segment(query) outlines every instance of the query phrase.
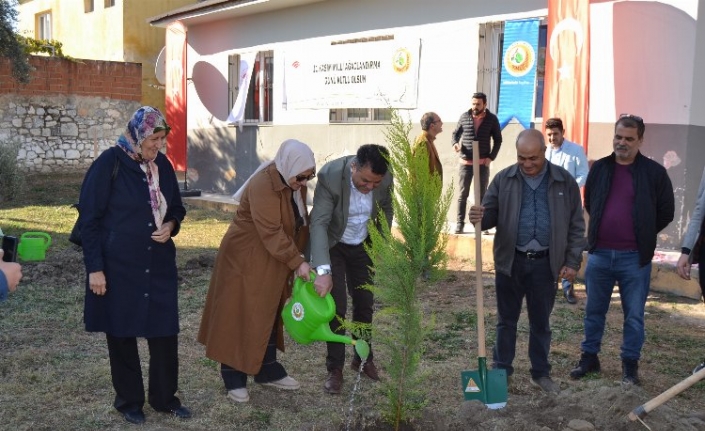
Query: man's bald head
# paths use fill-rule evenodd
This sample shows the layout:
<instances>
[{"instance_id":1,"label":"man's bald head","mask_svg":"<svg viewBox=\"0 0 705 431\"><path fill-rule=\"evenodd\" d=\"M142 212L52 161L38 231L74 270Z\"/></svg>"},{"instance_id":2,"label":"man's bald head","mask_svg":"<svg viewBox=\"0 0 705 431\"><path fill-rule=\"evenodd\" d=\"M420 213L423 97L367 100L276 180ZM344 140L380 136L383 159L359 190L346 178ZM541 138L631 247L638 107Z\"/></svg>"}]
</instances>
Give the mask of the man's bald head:
<instances>
[{"instance_id":1,"label":"man's bald head","mask_svg":"<svg viewBox=\"0 0 705 431\"><path fill-rule=\"evenodd\" d=\"M542 171L546 161L545 156L545 152L546 148L543 134L539 130L533 129L524 129L517 137L516 143L517 157L517 163L524 174L528 176L536 176Z\"/></svg>"}]
</instances>

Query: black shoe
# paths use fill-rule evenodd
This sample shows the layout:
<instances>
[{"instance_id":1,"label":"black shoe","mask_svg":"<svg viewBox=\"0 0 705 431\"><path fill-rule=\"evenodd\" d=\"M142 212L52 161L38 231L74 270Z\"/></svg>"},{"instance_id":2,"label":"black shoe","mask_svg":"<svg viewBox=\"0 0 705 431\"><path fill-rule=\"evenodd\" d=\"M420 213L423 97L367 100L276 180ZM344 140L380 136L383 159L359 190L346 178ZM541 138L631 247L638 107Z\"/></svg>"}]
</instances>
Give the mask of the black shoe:
<instances>
[{"instance_id":1,"label":"black shoe","mask_svg":"<svg viewBox=\"0 0 705 431\"><path fill-rule=\"evenodd\" d=\"M575 368L570 372L570 377L573 379L579 379L585 377L589 373L600 373L600 363L597 354L592 354L583 352L579 361Z\"/></svg>"},{"instance_id":2,"label":"black shoe","mask_svg":"<svg viewBox=\"0 0 705 431\"><path fill-rule=\"evenodd\" d=\"M630 384L640 386L640 381L638 375L638 360L630 359L622 359L622 369L623 373L622 378L622 384Z\"/></svg>"},{"instance_id":3,"label":"black shoe","mask_svg":"<svg viewBox=\"0 0 705 431\"><path fill-rule=\"evenodd\" d=\"M144 414L142 410L138 410L136 411L132 411L122 412L123 415L126 421L131 423L134 424L141 424L145 423L146 419Z\"/></svg>"},{"instance_id":4,"label":"black shoe","mask_svg":"<svg viewBox=\"0 0 705 431\"><path fill-rule=\"evenodd\" d=\"M573 286L571 284L571 286L568 290L564 290L564 296L566 300L569 304L576 304L577 300L574 294L573 290Z\"/></svg>"},{"instance_id":5,"label":"black shoe","mask_svg":"<svg viewBox=\"0 0 705 431\"><path fill-rule=\"evenodd\" d=\"M192 417L192 414L190 410L186 407L182 405L182 406L179 407L175 409L170 410L171 413L175 416L180 419L188 419Z\"/></svg>"},{"instance_id":6,"label":"black shoe","mask_svg":"<svg viewBox=\"0 0 705 431\"><path fill-rule=\"evenodd\" d=\"M457 223L456 228L454 233L457 234L462 234L464 229L464 223Z\"/></svg>"},{"instance_id":7,"label":"black shoe","mask_svg":"<svg viewBox=\"0 0 705 431\"><path fill-rule=\"evenodd\" d=\"M704 368L705 368L705 360L702 361L702 362L693 369L692 374L695 374Z\"/></svg>"}]
</instances>

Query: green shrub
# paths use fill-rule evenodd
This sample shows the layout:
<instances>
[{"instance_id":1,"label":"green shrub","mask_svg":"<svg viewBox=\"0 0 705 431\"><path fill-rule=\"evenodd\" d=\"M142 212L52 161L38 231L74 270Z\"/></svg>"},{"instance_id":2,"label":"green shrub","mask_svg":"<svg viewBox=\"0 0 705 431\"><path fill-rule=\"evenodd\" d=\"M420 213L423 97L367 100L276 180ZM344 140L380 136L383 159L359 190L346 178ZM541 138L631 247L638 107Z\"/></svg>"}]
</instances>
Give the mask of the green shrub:
<instances>
[{"instance_id":1,"label":"green shrub","mask_svg":"<svg viewBox=\"0 0 705 431\"><path fill-rule=\"evenodd\" d=\"M393 198L394 218L401 238L394 235L384 222L378 230L371 222L369 230L372 244L367 248L373 261L374 273L374 285L369 287L375 294L382 307L376 318L378 322L384 323L384 331L379 329L382 325L373 325L374 341L386 345L390 355L386 369L390 378L381 385L387 399L382 408L382 416L397 429L417 417L427 402L424 380L425 376L419 371L425 340L434 321L423 314L418 291L439 276L446 267L448 257L445 251L447 237L445 233L447 213L453 193L452 187L443 194L441 177L428 171L428 154L424 150L414 154L409 136L412 127L410 122L401 119L394 109L390 125L386 131L386 140L390 155L389 160L391 170L394 176L394 194Z\"/></svg>"},{"instance_id":2,"label":"green shrub","mask_svg":"<svg viewBox=\"0 0 705 431\"><path fill-rule=\"evenodd\" d=\"M16 142L0 142L0 202L7 200L12 200L18 196L21 192L25 183L25 175L18 165L18 156L20 144Z\"/></svg>"}]
</instances>

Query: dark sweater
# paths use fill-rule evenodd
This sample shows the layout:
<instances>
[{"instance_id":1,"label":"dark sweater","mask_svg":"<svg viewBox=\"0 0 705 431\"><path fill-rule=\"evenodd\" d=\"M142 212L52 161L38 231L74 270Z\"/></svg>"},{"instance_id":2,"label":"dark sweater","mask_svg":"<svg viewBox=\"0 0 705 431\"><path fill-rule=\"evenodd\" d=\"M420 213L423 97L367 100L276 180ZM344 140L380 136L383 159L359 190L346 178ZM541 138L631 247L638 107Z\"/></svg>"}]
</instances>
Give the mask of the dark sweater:
<instances>
[{"instance_id":1,"label":"dark sweater","mask_svg":"<svg viewBox=\"0 0 705 431\"><path fill-rule=\"evenodd\" d=\"M639 152L634 162L630 165L635 196L631 214L641 267L652 261L657 241L657 233L663 229L673 220L675 207L672 183L665 168L656 162L644 156ZM611 155L598 160L593 165L589 172L584 191L584 207L590 216L588 234L588 251L593 251L597 244L597 232L602 222L606 202L611 189L616 162L614 152Z\"/></svg>"},{"instance_id":2,"label":"dark sweater","mask_svg":"<svg viewBox=\"0 0 705 431\"><path fill-rule=\"evenodd\" d=\"M472 144L473 140L479 141L479 148L480 158L489 158L493 160L496 158L502 142L502 138L500 126L498 119L495 115L488 110L485 110L485 116L477 131L475 130L471 111L467 111L462 114L455 129L452 134L452 144L461 143L460 156L462 159L473 160L472 149ZM494 145L490 146L490 138L494 140Z\"/></svg>"}]
</instances>

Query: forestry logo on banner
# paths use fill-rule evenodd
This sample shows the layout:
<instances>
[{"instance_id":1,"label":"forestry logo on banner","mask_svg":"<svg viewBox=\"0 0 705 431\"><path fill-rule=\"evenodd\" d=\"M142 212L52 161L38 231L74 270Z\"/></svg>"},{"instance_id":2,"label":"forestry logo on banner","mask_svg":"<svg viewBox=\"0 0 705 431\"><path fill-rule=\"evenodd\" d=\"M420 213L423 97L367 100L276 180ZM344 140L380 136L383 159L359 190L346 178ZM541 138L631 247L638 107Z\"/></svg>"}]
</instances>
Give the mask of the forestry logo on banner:
<instances>
[{"instance_id":1,"label":"forestry logo on banner","mask_svg":"<svg viewBox=\"0 0 705 431\"><path fill-rule=\"evenodd\" d=\"M510 45L505 54L503 60L505 68L509 74L515 77L520 77L525 75L531 71L535 61L536 57L533 47L528 43L524 41L516 41Z\"/></svg>"}]
</instances>

